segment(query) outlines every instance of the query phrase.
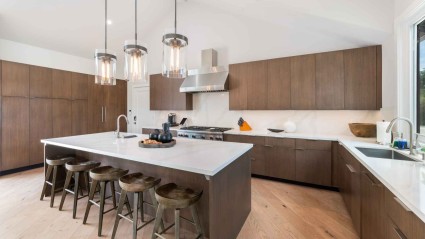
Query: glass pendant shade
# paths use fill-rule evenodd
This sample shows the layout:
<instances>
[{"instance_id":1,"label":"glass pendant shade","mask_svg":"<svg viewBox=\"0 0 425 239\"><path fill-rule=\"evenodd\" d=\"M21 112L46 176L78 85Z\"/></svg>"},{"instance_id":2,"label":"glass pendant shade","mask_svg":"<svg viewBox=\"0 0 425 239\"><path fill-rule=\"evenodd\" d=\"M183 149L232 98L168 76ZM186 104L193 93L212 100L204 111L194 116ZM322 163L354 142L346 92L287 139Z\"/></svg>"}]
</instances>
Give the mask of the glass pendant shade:
<instances>
[{"instance_id":1,"label":"glass pendant shade","mask_svg":"<svg viewBox=\"0 0 425 239\"><path fill-rule=\"evenodd\" d=\"M180 34L168 33L163 36L163 52L162 75L169 78L185 78L187 75L186 58L186 54L188 43L188 38Z\"/></svg>"},{"instance_id":2,"label":"glass pendant shade","mask_svg":"<svg viewBox=\"0 0 425 239\"><path fill-rule=\"evenodd\" d=\"M116 63L117 59L115 54L108 52L104 49L96 49L95 54L95 82L96 84L105 85L116 85Z\"/></svg>"},{"instance_id":3,"label":"glass pendant shade","mask_svg":"<svg viewBox=\"0 0 425 239\"><path fill-rule=\"evenodd\" d=\"M147 48L139 42L135 40L127 40L124 45L125 59L125 70L124 68L125 79L132 82L136 82L147 81Z\"/></svg>"}]
</instances>

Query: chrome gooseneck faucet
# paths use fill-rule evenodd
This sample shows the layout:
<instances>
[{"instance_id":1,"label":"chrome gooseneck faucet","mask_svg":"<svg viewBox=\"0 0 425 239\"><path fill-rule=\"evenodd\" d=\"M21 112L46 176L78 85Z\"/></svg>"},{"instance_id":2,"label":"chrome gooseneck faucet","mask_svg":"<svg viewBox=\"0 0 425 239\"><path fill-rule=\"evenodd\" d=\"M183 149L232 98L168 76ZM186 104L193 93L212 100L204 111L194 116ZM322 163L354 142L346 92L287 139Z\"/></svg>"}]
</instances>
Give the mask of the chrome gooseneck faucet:
<instances>
[{"instance_id":1,"label":"chrome gooseneck faucet","mask_svg":"<svg viewBox=\"0 0 425 239\"><path fill-rule=\"evenodd\" d=\"M129 124L129 122L127 116L123 114L122 114L118 116L117 121L117 128L116 132L117 138L121 138L120 133L120 124L119 126L120 119L121 117L125 117L123 118L125 119L127 124Z\"/></svg>"},{"instance_id":2,"label":"chrome gooseneck faucet","mask_svg":"<svg viewBox=\"0 0 425 239\"><path fill-rule=\"evenodd\" d=\"M399 120L404 121L405 121L409 124L410 132L410 143L409 147L410 151L410 155L416 155L416 152L414 151L413 144L413 124L409 119L401 117L395 117L390 123L386 130L387 133L389 133L394 125L395 122Z\"/></svg>"}]
</instances>

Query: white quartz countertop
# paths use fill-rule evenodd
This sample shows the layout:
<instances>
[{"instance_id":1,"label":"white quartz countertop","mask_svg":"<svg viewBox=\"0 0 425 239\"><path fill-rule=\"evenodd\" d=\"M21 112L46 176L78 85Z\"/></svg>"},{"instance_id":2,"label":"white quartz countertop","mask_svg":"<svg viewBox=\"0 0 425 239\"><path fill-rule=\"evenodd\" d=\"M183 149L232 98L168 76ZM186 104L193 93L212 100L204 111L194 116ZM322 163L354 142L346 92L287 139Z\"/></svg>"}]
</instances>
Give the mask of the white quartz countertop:
<instances>
[{"instance_id":1,"label":"white quartz countertop","mask_svg":"<svg viewBox=\"0 0 425 239\"><path fill-rule=\"evenodd\" d=\"M376 144L344 140L340 140L340 143L360 161L363 166L364 166L377 178L396 196L415 214L423 221L425 222L425 164L422 162L415 162L399 160L367 157L355 147L376 148L390 148L387 146L381 146ZM408 155L408 151L403 153Z\"/></svg>"},{"instance_id":2,"label":"white quartz countertop","mask_svg":"<svg viewBox=\"0 0 425 239\"><path fill-rule=\"evenodd\" d=\"M138 142L143 139L147 139L148 135L126 133L121 135L137 135L137 137L125 139L123 138L117 139L114 132L104 132L106 133L91 134L41 140L42 143L105 155L149 164L171 168L196 173L212 176L241 156L252 148L253 144L235 143L218 141L198 140L179 138L176 139L177 143L174 147L168 148L142 148L138 146Z\"/></svg>"}]
</instances>

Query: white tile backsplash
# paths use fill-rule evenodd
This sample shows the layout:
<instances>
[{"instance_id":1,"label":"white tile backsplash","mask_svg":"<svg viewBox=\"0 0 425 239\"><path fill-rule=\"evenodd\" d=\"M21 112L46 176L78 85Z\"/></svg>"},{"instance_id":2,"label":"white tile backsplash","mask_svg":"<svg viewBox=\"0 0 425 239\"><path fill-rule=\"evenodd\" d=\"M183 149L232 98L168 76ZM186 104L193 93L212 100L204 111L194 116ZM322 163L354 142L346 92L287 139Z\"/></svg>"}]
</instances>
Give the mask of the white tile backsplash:
<instances>
[{"instance_id":1,"label":"white tile backsplash","mask_svg":"<svg viewBox=\"0 0 425 239\"><path fill-rule=\"evenodd\" d=\"M177 114L177 120L179 121L184 117L188 117L188 125L214 126L238 128L237 122L239 117L243 117L251 126L254 130L262 130L268 128L282 128L285 121L290 120L296 123L297 127L297 132L304 133L327 134L350 134L348 123L353 122L360 122L373 123L382 120L380 111L313 111L309 110L303 111L290 110L272 111L229 111L229 92L213 92L211 93L198 93L193 95L193 111L172 111ZM155 116L151 126L160 126L162 122L166 122L169 111L151 111Z\"/></svg>"}]
</instances>

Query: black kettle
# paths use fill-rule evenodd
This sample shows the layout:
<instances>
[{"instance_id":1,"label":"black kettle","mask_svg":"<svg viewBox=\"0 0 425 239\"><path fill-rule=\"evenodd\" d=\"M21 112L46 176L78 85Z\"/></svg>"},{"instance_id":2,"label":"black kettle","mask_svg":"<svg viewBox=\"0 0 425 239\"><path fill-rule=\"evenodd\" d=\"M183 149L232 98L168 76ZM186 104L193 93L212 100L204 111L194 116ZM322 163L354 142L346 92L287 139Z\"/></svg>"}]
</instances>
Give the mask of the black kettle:
<instances>
[{"instance_id":1,"label":"black kettle","mask_svg":"<svg viewBox=\"0 0 425 239\"><path fill-rule=\"evenodd\" d=\"M158 136L158 141L162 142L163 143L168 143L172 141L172 137L173 137L169 129L170 128L170 124L168 123L164 123L162 124L163 128L163 132Z\"/></svg>"}]
</instances>

